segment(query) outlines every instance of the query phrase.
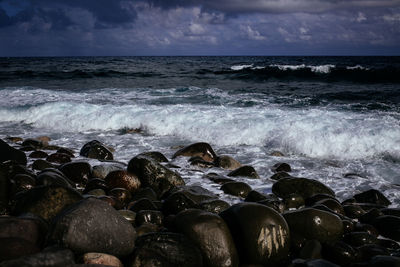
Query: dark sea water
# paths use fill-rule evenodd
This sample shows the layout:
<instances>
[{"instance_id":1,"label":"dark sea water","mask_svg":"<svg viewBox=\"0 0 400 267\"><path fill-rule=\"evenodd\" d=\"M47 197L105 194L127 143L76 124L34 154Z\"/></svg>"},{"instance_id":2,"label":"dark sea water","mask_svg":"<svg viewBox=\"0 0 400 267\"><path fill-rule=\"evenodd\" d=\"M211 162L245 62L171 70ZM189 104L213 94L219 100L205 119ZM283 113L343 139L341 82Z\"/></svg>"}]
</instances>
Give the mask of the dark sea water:
<instances>
[{"instance_id":1,"label":"dark sea water","mask_svg":"<svg viewBox=\"0 0 400 267\"><path fill-rule=\"evenodd\" d=\"M86 141L97 139L116 148L115 159L126 162L138 153L149 150L158 150L171 157L177 146L200 141L209 142L218 153L232 156L242 163L254 166L262 178L258 180L246 180L254 189L269 192L273 183L269 178L272 174L270 167L278 162L287 162L294 168L293 175L320 180L333 188L341 200L371 187L381 190L399 207L400 199L400 57L81 57L71 58L0 58L0 138L10 136L33 137L46 134L53 139L52 144L63 145L79 150ZM179 170L189 184L199 184L220 194L219 186L201 177L208 172L227 173L220 169L204 169L189 167L185 159L177 159L174 163L186 167ZM276 150L283 152L286 157L273 157L269 155ZM139 134L125 133L130 129L140 128L143 132ZM238 199L222 196L234 203Z\"/></svg>"}]
</instances>

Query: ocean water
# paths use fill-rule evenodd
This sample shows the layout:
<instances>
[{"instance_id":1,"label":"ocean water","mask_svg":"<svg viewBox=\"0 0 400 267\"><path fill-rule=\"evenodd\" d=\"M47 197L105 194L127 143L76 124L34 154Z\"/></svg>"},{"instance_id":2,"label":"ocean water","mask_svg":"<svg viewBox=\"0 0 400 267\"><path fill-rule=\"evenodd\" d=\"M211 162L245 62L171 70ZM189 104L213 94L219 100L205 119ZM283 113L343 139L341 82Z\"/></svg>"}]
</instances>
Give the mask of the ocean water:
<instances>
[{"instance_id":1,"label":"ocean water","mask_svg":"<svg viewBox=\"0 0 400 267\"><path fill-rule=\"evenodd\" d=\"M261 178L257 180L241 178L255 189L268 194L274 181L269 178L272 174L271 167L277 162L287 162L293 167L293 176L317 179L334 189L339 199L343 200L359 192L372 188L380 189L398 208L400 200L400 57L81 57L66 58L0 58L0 137L17 136L25 138L46 135L52 138L51 144L67 146L78 152L86 142L95 139L113 147L115 160L127 162L138 153L152 150L160 151L170 158L179 146L201 141L210 143L218 155L230 155L244 164L254 166ZM223 194L218 185L202 177L205 173L214 172L226 175L228 171L216 168L206 169L190 166L185 158L178 158L172 162L182 167L178 170L188 184L199 184L233 203L241 200ZM272 151L281 151L285 157L271 157ZM141 129L142 133L127 133L127 129ZM91 161L95 166L99 162Z\"/></svg>"}]
</instances>

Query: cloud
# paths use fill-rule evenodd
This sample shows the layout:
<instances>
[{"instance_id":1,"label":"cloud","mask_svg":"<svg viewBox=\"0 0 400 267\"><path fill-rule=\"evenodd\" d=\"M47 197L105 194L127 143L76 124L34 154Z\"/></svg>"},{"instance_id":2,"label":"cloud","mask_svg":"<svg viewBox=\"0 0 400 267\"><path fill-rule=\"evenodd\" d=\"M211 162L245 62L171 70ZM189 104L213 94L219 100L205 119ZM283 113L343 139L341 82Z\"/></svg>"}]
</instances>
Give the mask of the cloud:
<instances>
[{"instance_id":1,"label":"cloud","mask_svg":"<svg viewBox=\"0 0 400 267\"><path fill-rule=\"evenodd\" d=\"M245 36L251 40L257 40L255 41L265 40L266 38L266 37L261 35L258 31L251 28L252 27L248 25L246 26L241 26L240 28L242 32Z\"/></svg>"}]
</instances>

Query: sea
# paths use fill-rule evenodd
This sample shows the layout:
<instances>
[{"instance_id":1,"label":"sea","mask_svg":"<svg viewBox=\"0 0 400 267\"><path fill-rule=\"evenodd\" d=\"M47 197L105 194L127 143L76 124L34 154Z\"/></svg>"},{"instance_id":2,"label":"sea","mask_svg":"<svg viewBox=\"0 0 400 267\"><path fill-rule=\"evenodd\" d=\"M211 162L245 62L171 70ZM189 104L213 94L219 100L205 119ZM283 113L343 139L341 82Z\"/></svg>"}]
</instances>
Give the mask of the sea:
<instances>
[{"instance_id":1,"label":"sea","mask_svg":"<svg viewBox=\"0 0 400 267\"><path fill-rule=\"evenodd\" d=\"M51 144L73 148L77 153L87 141L98 140L115 149L114 160L126 163L137 154L147 151L160 151L170 158L180 147L197 142L208 142L219 155L229 155L246 165L254 166L261 179L238 178L260 192L270 193L273 183L271 166L284 161L292 166L291 175L319 180L333 189L339 200L344 200L360 192L373 188L380 190L393 202L392 207L400 207L400 57L245 57L230 57L92 57L0 58L0 138L11 136L29 138L46 135L52 139ZM217 168L192 167L185 158L176 158L171 163L182 167L174 170L180 173L188 185L200 185L232 203L242 201L236 197L225 195L218 185L202 177L211 172L225 175L230 171ZM279 151L285 156L272 156L273 151ZM91 159L93 165L104 164Z\"/></svg>"}]
</instances>

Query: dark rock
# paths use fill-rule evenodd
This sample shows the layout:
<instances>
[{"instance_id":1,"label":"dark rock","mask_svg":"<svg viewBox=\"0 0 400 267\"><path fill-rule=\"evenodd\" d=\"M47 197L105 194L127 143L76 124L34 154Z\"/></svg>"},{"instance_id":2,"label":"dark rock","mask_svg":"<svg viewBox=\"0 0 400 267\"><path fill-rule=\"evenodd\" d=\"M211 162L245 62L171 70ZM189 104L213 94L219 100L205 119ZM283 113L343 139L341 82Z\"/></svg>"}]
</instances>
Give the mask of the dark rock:
<instances>
[{"instance_id":1,"label":"dark rock","mask_svg":"<svg viewBox=\"0 0 400 267\"><path fill-rule=\"evenodd\" d=\"M321 254L322 248L321 244L319 241L315 240L310 240L306 242L304 246L300 251L299 253L299 257L303 259L317 259L322 258Z\"/></svg>"},{"instance_id":2,"label":"dark rock","mask_svg":"<svg viewBox=\"0 0 400 267\"><path fill-rule=\"evenodd\" d=\"M200 248L206 266L238 266L239 264L237 253L231 234L227 226L222 218L215 214L195 209L190 209L182 212L175 216L173 223L177 230L181 232Z\"/></svg>"},{"instance_id":3,"label":"dark rock","mask_svg":"<svg viewBox=\"0 0 400 267\"><path fill-rule=\"evenodd\" d=\"M282 152L278 151L272 151L270 154L270 156L280 157L284 157L285 156Z\"/></svg>"},{"instance_id":4,"label":"dark rock","mask_svg":"<svg viewBox=\"0 0 400 267\"><path fill-rule=\"evenodd\" d=\"M249 203L245 202L234 205L219 214L224 219L233 235L237 249L239 253L241 264L256 264L272 266L275 265L283 265L288 258L290 245L289 230L288 226L284 218L274 210L263 205L255 203Z\"/></svg>"},{"instance_id":5,"label":"dark rock","mask_svg":"<svg viewBox=\"0 0 400 267\"><path fill-rule=\"evenodd\" d=\"M14 195L17 193L29 190L33 188L36 184L36 180L32 176L25 174L17 174L11 179L9 181L10 186L11 194Z\"/></svg>"},{"instance_id":6,"label":"dark rock","mask_svg":"<svg viewBox=\"0 0 400 267\"><path fill-rule=\"evenodd\" d=\"M32 165L32 169L41 171L42 170L49 168L55 168L55 165L45 160L39 159L37 160L35 160Z\"/></svg>"},{"instance_id":7,"label":"dark rock","mask_svg":"<svg viewBox=\"0 0 400 267\"><path fill-rule=\"evenodd\" d=\"M84 265L102 265L116 267L123 267L123 265L121 261L116 257L115 256L103 253L95 253L91 252L93 253L86 253L82 256Z\"/></svg>"},{"instance_id":8,"label":"dark rock","mask_svg":"<svg viewBox=\"0 0 400 267\"><path fill-rule=\"evenodd\" d=\"M215 164L212 162L206 161L201 158L197 156L189 159L190 165L195 166L202 168L211 168L215 167Z\"/></svg>"},{"instance_id":9,"label":"dark rock","mask_svg":"<svg viewBox=\"0 0 400 267\"><path fill-rule=\"evenodd\" d=\"M115 208L118 204L116 199L114 198L116 197L110 196L99 196L98 199L106 203L112 207Z\"/></svg>"},{"instance_id":10,"label":"dark rock","mask_svg":"<svg viewBox=\"0 0 400 267\"><path fill-rule=\"evenodd\" d=\"M127 189L123 188L114 188L108 192L108 195L114 197L116 201L116 203L114 206L114 208L118 209L122 209L127 206L131 199L131 194Z\"/></svg>"},{"instance_id":11,"label":"dark rock","mask_svg":"<svg viewBox=\"0 0 400 267\"><path fill-rule=\"evenodd\" d=\"M391 250L400 250L400 245L399 243L395 241L390 239L386 239L378 238L378 243L379 245Z\"/></svg>"},{"instance_id":12,"label":"dark rock","mask_svg":"<svg viewBox=\"0 0 400 267\"><path fill-rule=\"evenodd\" d=\"M354 232L366 232L373 236L378 237L379 234L376 228L369 224L356 223L354 227Z\"/></svg>"},{"instance_id":13,"label":"dark rock","mask_svg":"<svg viewBox=\"0 0 400 267\"><path fill-rule=\"evenodd\" d=\"M229 203L226 202L222 200L216 199L210 199L212 200L207 200L200 203L199 205L202 210L203 210L217 214L230 207Z\"/></svg>"},{"instance_id":14,"label":"dark rock","mask_svg":"<svg viewBox=\"0 0 400 267\"><path fill-rule=\"evenodd\" d=\"M258 201L257 203L264 205L273 209L279 213L282 213L285 209L286 211L286 207L283 201L280 200L276 195L272 194L268 194L266 199Z\"/></svg>"},{"instance_id":15,"label":"dark rock","mask_svg":"<svg viewBox=\"0 0 400 267\"><path fill-rule=\"evenodd\" d=\"M35 139L31 138L27 138L29 139L25 139L22 143L22 146L26 147L30 147L34 149L39 149L44 148L48 146L48 141L50 140L42 139L41 140L37 138Z\"/></svg>"},{"instance_id":16,"label":"dark rock","mask_svg":"<svg viewBox=\"0 0 400 267\"><path fill-rule=\"evenodd\" d=\"M25 239L17 237L7 237L3 238L0 238L0 262L10 260L29 255L39 252L40 250L39 246Z\"/></svg>"},{"instance_id":17,"label":"dark rock","mask_svg":"<svg viewBox=\"0 0 400 267\"><path fill-rule=\"evenodd\" d=\"M318 204L324 205L336 213L341 215L345 215L344 209L340 203L337 200L333 199L324 199L317 202L315 203Z\"/></svg>"},{"instance_id":18,"label":"dark rock","mask_svg":"<svg viewBox=\"0 0 400 267\"><path fill-rule=\"evenodd\" d=\"M222 185L220 189L225 193L230 195L246 198L248 194L252 189L249 185L243 182L227 182Z\"/></svg>"},{"instance_id":19,"label":"dark rock","mask_svg":"<svg viewBox=\"0 0 400 267\"><path fill-rule=\"evenodd\" d=\"M286 163L276 163L271 169L272 171L276 173L279 172L291 172L292 170L290 165Z\"/></svg>"},{"instance_id":20,"label":"dark rock","mask_svg":"<svg viewBox=\"0 0 400 267\"><path fill-rule=\"evenodd\" d=\"M106 192L108 192L108 188L105 181L103 179L97 178L93 178L88 181L83 192L86 193L92 190L97 189L101 189L105 191Z\"/></svg>"},{"instance_id":21,"label":"dark rock","mask_svg":"<svg viewBox=\"0 0 400 267\"><path fill-rule=\"evenodd\" d=\"M292 176L286 172L282 171L278 171L280 172L277 172L270 177L270 179L275 180L279 180L283 178L287 178Z\"/></svg>"},{"instance_id":22,"label":"dark rock","mask_svg":"<svg viewBox=\"0 0 400 267\"><path fill-rule=\"evenodd\" d=\"M231 157L226 155L221 156L217 157L216 162L216 166L225 169L230 170L234 170L242 166L238 161Z\"/></svg>"},{"instance_id":23,"label":"dark rock","mask_svg":"<svg viewBox=\"0 0 400 267\"><path fill-rule=\"evenodd\" d=\"M36 179L37 186L38 185L44 185L42 186L55 185L69 187L75 187L75 186L72 181L69 180L64 174L60 172L55 169L46 169L39 173Z\"/></svg>"},{"instance_id":24,"label":"dark rock","mask_svg":"<svg viewBox=\"0 0 400 267\"><path fill-rule=\"evenodd\" d=\"M102 201L93 198L89 198L81 201L59 215L55 220L50 231L49 239L78 253L96 252L105 253L117 256L124 256L130 254L134 248L134 243L136 236L135 230L131 224L114 209Z\"/></svg>"},{"instance_id":25,"label":"dark rock","mask_svg":"<svg viewBox=\"0 0 400 267\"><path fill-rule=\"evenodd\" d=\"M347 219L343 220L342 218L343 228L344 234L347 233L349 233L353 231L355 226L354 227L354 223L350 220Z\"/></svg>"},{"instance_id":26,"label":"dark rock","mask_svg":"<svg viewBox=\"0 0 400 267\"><path fill-rule=\"evenodd\" d=\"M118 210L118 211L122 217L123 217L128 221L134 226L136 221L136 213L130 210Z\"/></svg>"},{"instance_id":27,"label":"dark rock","mask_svg":"<svg viewBox=\"0 0 400 267\"><path fill-rule=\"evenodd\" d=\"M169 162L167 158L160 152L155 151L151 151L149 152L145 152L141 153L138 155L136 156L143 156L151 159L159 163L165 162Z\"/></svg>"},{"instance_id":28,"label":"dark rock","mask_svg":"<svg viewBox=\"0 0 400 267\"><path fill-rule=\"evenodd\" d=\"M286 209L297 209L303 206L304 206L305 202L303 197L300 195L296 194L292 194L283 199L284 204Z\"/></svg>"},{"instance_id":29,"label":"dark rock","mask_svg":"<svg viewBox=\"0 0 400 267\"><path fill-rule=\"evenodd\" d=\"M164 214L168 215L172 214L176 214L182 211L189 209L196 208L198 207L197 203L188 196L182 192L179 191L172 194L166 198L163 204L162 209Z\"/></svg>"},{"instance_id":30,"label":"dark rock","mask_svg":"<svg viewBox=\"0 0 400 267\"><path fill-rule=\"evenodd\" d=\"M141 182L142 186L150 187L160 196L172 189L174 186L184 185L184 181L180 175L170 170L156 162L148 158L141 156L132 158L129 162L128 167L128 172L134 174L138 177Z\"/></svg>"},{"instance_id":31,"label":"dark rock","mask_svg":"<svg viewBox=\"0 0 400 267\"><path fill-rule=\"evenodd\" d=\"M73 150L66 148L60 148L55 152L60 153L62 153L67 155L71 158L74 158L75 157L74 152Z\"/></svg>"},{"instance_id":32,"label":"dark rock","mask_svg":"<svg viewBox=\"0 0 400 267\"><path fill-rule=\"evenodd\" d=\"M160 226L159 226L155 224L145 223L140 226L134 229L136 229L137 236L140 237L147 234L152 233L159 232L161 231Z\"/></svg>"},{"instance_id":33,"label":"dark rock","mask_svg":"<svg viewBox=\"0 0 400 267\"><path fill-rule=\"evenodd\" d=\"M385 208L380 210L384 215L389 215L393 216L400 217L400 209L398 208Z\"/></svg>"},{"instance_id":34,"label":"dark rock","mask_svg":"<svg viewBox=\"0 0 400 267\"><path fill-rule=\"evenodd\" d=\"M134 201L138 200L142 198L146 198L152 201L154 201L158 200L157 196L153 189L149 187L144 187L146 188L141 188L133 194L132 199L132 201Z\"/></svg>"},{"instance_id":35,"label":"dark rock","mask_svg":"<svg viewBox=\"0 0 400 267\"><path fill-rule=\"evenodd\" d=\"M66 163L71 162L71 159L69 155L61 153L54 153L50 155L45 159L49 162L53 163L62 164Z\"/></svg>"},{"instance_id":36,"label":"dark rock","mask_svg":"<svg viewBox=\"0 0 400 267\"><path fill-rule=\"evenodd\" d=\"M322 243L338 241L343 232L343 223L339 217L331 213L311 208L305 208L300 210L290 211L283 214L284 217L289 226L293 247L302 247L306 240L310 240L315 239Z\"/></svg>"},{"instance_id":37,"label":"dark rock","mask_svg":"<svg viewBox=\"0 0 400 267\"><path fill-rule=\"evenodd\" d=\"M208 143L196 143L185 147L179 150L174 154L172 158L175 158L179 156L193 157L196 156L200 157L204 160L209 162L213 162L216 160L217 156L213 149L212 148Z\"/></svg>"},{"instance_id":38,"label":"dark rock","mask_svg":"<svg viewBox=\"0 0 400 267\"><path fill-rule=\"evenodd\" d=\"M46 230L41 221L37 218L32 217L32 218L7 217L6 217L0 217L0 239L9 238L18 238L23 239L27 241L31 244L35 245L39 248L42 246L46 232Z\"/></svg>"},{"instance_id":39,"label":"dark rock","mask_svg":"<svg viewBox=\"0 0 400 267\"><path fill-rule=\"evenodd\" d=\"M23 142L23 138L19 137L7 136L5 139L10 142L15 143L21 143Z\"/></svg>"},{"instance_id":40,"label":"dark rock","mask_svg":"<svg viewBox=\"0 0 400 267\"><path fill-rule=\"evenodd\" d=\"M304 266L309 267L339 267L339 266L333 263L323 259L313 259L315 260L310 260L305 263L306 265Z\"/></svg>"},{"instance_id":41,"label":"dark rock","mask_svg":"<svg viewBox=\"0 0 400 267\"><path fill-rule=\"evenodd\" d=\"M338 242L324 244L322 252L324 258L333 262L341 266L347 266L351 264L356 262L358 256L357 252L353 247L346 243L341 241L336 241Z\"/></svg>"},{"instance_id":42,"label":"dark rock","mask_svg":"<svg viewBox=\"0 0 400 267\"><path fill-rule=\"evenodd\" d=\"M92 176L98 178L105 179L105 178L110 172L120 170L124 170L125 168L125 166L121 164L105 164L101 165L97 165L93 167L93 169Z\"/></svg>"},{"instance_id":43,"label":"dark rock","mask_svg":"<svg viewBox=\"0 0 400 267\"><path fill-rule=\"evenodd\" d=\"M80 155L85 157L90 158L105 160L113 160L113 155L111 151L103 144L97 140L93 140L85 144L80 151Z\"/></svg>"},{"instance_id":44,"label":"dark rock","mask_svg":"<svg viewBox=\"0 0 400 267\"><path fill-rule=\"evenodd\" d=\"M390 205L391 203L380 191L373 189L371 189L355 195L354 196L355 200L362 203L370 203L379 205L386 206Z\"/></svg>"},{"instance_id":45,"label":"dark rock","mask_svg":"<svg viewBox=\"0 0 400 267\"><path fill-rule=\"evenodd\" d=\"M102 189L95 189L91 190L87 192L85 192L84 198L85 196L85 195L94 196L104 196L108 193L104 192L106 191Z\"/></svg>"},{"instance_id":46,"label":"dark rock","mask_svg":"<svg viewBox=\"0 0 400 267\"><path fill-rule=\"evenodd\" d=\"M203 201L214 199L218 199L218 196L210 191L200 186L193 185L189 186L182 186L175 188L169 192L172 194L176 192L180 192L182 193L194 201L194 202L199 203Z\"/></svg>"},{"instance_id":47,"label":"dark rock","mask_svg":"<svg viewBox=\"0 0 400 267\"><path fill-rule=\"evenodd\" d=\"M0 162L4 162L10 160L14 161L20 164L25 165L27 164L27 158L24 152L23 152L8 145L7 143L0 139Z\"/></svg>"},{"instance_id":48,"label":"dark rock","mask_svg":"<svg viewBox=\"0 0 400 267\"><path fill-rule=\"evenodd\" d=\"M90 164L88 162L84 161L73 161L75 162L66 163L59 167L59 170L65 174L70 180L74 182L82 185L87 183L87 182L92 176L92 168Z\"/></svg>"},{"instance_id":49,"label":"dark rock","mask_svg":"<svg viewBox=\"0 0 400 267\"><path fill-rule=\"evenodd\" d=\"M353 219L357 219L364 215L366 213L360 206L356 204L351 204L353 205L344 205L343 208L344 212L346 216Z\"/></svg>"},{"instance_id":50,"label":"dark rock","mask_svg":"<svg viewBox=\"0 0 400 267\"><path fill-rule=\"evenodd\" d=\"M278 196L282 198L286 198L288 196L292 194L299 194L305 199L319 193L326 194L334 196L334 192L328 187L316 180L303 178L283 178L274 183L272 187L272 192Z\"/></svg>"},{"instance_id":51,"label":"dark rock","mask_svg":"<svg viewBox=\"0 0 400 267\"><path fill-rule=\"evenodd\" d=\"M141 183L138 177L134 174L128 172L124 170L115 170L117 171L112 171L105 177L105 181L107 185L110 189L118 187L119 188L124 188L126 189L133 194L140 188L141 184Z\"/></svg>"},{"instance_id":52,"label":"dark rock","mask_svg":"<svg viewBox=\"0 0 400 267\"><path fill-rule=\"evenodd\" d=\"M359 257L360 257L362 261L367 261L371 259L373 257L379 255L385 255L389 256L390 255L389 251L385 248L377 244L366 244L368 245L364 245L360 246L357 248L360 255Z\"/></svg>"},{"instance_id":53,"label":"dark rock","mask_svg":"<svg viewBox=\"0 0 400 267\"><path fill-rule=\"evenodd\" d=\"M81 194L71 188L54 185L48 186L42 186L36 187L19 195L16 204L13 214L32 213L38 215L44 219L49 221L54 218L57 214L65 208L77 202L82 199Z\"/></svg>"},{"instance_id":54,"label":"dark rock","mask_svg":"<svg viewBox=\"0 0 400 267\"><path fill-rule=\"evenodd\" d=\"M387 256L374 256L369 262L368 267L400 267L400 259L399 257Z\"/></svg>"},{"instance_id":55,"label":"dark rock","mask_svg":"<svg viewBox=\"0 0 400 267\"><path fill-rule=\"evenodd\" d=\"M380 216L374 219L372 223L372 224L379 232L382 236L398 241L400 241L400 217L393 216L389 215L383 215L385 216Z\"/></svg>"},{"instance_id":56,"label":"dark rock","mask_svg":"<svg viewBox=\"0 0 400 267\"><path fill-rule=\"evenodd\" d=\"M377 242L377 238L374 236L366 232L353 232L351 233L345 234L343 238L343 241L350 245L354 247L356 247L368 244L376 244Z\"/></svg>"},{"instance_id":57,"label":"dark rock","mask_svg":"<svg viewBox=\"0 0 400 267\"><path fill-rule=\"evenodd\" d=\"M157 210L157 208L153 203L152 201L146 198L143 198L136 201L130 203L128 207L129 209L135 212L138 212L142 210Z\"/></svg>"},{"instance_id":58,"label":"dark rock","mask_svg":"<svg viewBox=\"0 0 400 267\"><path fill-rule=\"evenodd\" d=\"M151 210L140 210L136 215L136 225L139 226L145 223L149 223L159 225L157 226L162 226L164 218L163 214L159 211Z\"/></svg>"},{"instance_id":59,"label":"dark rock","mask_svg":"<svg viewBox=\"0 0 400 267\"><path fill-rule=\"evenodd\" d=\"M227 182L231 182L234 181L234 180L215 173L209 173L202 177L205 178L206 178L214 182L214 183L221 184L221 185Z\"/></svg>"},{"instance_id":60,"label":"dark rock","mask_svg":"<svg viewBox=\"0 0 400 267\"><path fill-rule=\"evenodd\" d=\"M333 196L328 194L324 194L318 193L319 194L315 194L305 199L305 205L307 206L311 206L313 205L319 201L327 199L333 199L337 201L337 199Z\"/></svg>"},{"instance_id":61,"label":"dark rock","mask_svg":"<svg viewBox=\"0 0 400 267\"><path fill-rule=\"evenodd\" d=\"M251 191L247 194L247 195L245 199L246 202L256 202L261 201L267 199L267 198L268 197L263 194L257 191L253 190Z\"/></svg>"},{"instance_id":62,"label":"dark rock","mask_svg":"<svg viewBox=\"0 0 400 267\"><path fill-rule=\"evenodd\" d=\"M47 158L48 156L48 154L46 152L42 151L33 151L33 152L29 154L29 158Z\"/></svg>"},{"instance_id":63,"label":"dark rock","mask_svg":"<svg viewBox=\"0 0 400 267\"><path fill-rule=\"evenodd\" d=\"M34 254L16 259L2 262L0 264L1 267L35 267L39 266L44 267L67 266L73 265L75 263L74 259L74 255L72 251L68 249L63 249L47 248L39 253Z\"/></svg>"},{"instance_id":64,"label":"dark rock","mask_svg":"<svg viewBox=\"0 0 400 267\"><path fill-rule=\"evenodd\" d=\"M136 248L132 256L130 267L151 266L176 266L199 267L203 266L203 260L199 249L187 238L184 235L175 233L163 232L165 233L151 233L140 236L136 242Z\"/></svg>"},{"instance_id":65,"label":"dark rock","mask_svg":"<svg viewBox=\"0 0 400 267\"><path fill-rule=\"evenodd\" d=\"M228 174L228 176L233 177L243 177L256 179L260 178L255 169L251 166L244 165L246 166L239 167L239 168L232 171Z\"/></svg>"}]
</instances>

